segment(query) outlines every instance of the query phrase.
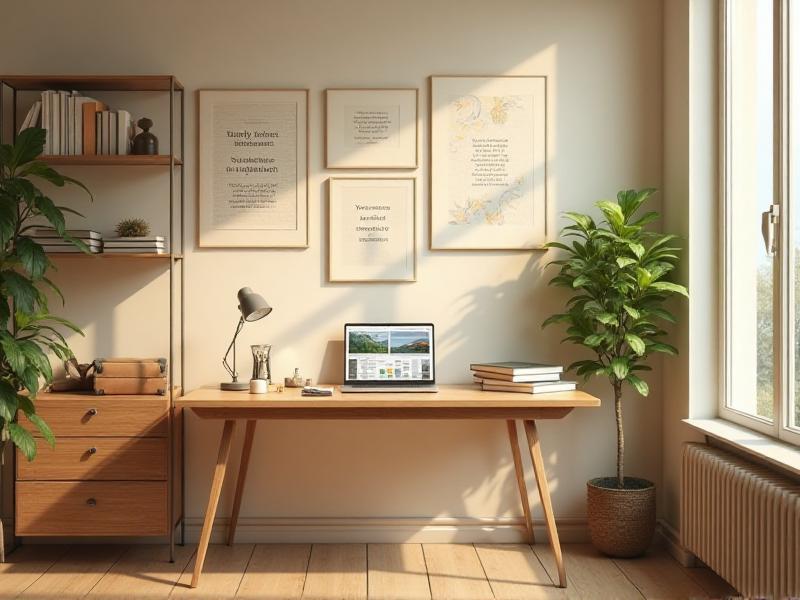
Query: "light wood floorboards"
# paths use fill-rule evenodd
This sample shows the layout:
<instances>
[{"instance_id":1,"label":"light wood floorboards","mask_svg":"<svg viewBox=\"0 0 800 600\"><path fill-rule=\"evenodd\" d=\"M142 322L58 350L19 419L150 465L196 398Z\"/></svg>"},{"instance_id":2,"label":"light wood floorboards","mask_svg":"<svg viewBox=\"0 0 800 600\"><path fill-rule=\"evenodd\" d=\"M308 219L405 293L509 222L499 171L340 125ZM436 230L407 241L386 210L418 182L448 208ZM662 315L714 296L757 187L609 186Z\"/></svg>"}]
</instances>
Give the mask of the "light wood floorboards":
<instances>
[{"instance_id":1,"label":"light wood floorboards","mask_svg":"<svg viewBox=\"0 0 800 600\"><path fill-rule=\"evenodd\" d=\"M567 590L554 587L557 571L549 545L501 544L239 544L232 546L210 545L199 588L189 589L196 546L177 547L175 564L167 561L167 546L25 546L7 556L8 562L0 565L0 597L48 600L78 598L117 600L140 598L157 599L174 598L308 600L431 600L638 599L677 600L734 596L735 591L708 569L684 569L663 550L654 550L641 559L613 560L600 555L588 545L563 545L568 581Z\"/></svg>"}]
</instances>

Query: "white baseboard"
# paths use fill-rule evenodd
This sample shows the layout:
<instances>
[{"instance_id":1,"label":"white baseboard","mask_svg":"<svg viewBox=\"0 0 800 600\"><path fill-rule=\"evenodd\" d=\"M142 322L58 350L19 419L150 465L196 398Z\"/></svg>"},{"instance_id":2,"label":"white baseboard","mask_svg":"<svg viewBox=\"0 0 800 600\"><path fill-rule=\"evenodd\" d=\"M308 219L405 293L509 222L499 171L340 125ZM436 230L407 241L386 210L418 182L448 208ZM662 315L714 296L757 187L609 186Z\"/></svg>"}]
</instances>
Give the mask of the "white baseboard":
<instances>
[{"instance_id":1,"label":"white baseboard","mask_svg":"<svg viewBox=\"0 0 800 600\"><path fill-rule=\"evenodd\" d=\"M437 517L424 519L418 518L239 518L235 541L249 543L510 543L525 542L524 522L518 518L455 518ZM565 518L556 521L561 541L567 543L588 542L587 520L580 518ZM186 542L198 542L203 520L197 517L186 519ZM226 541L229 518L216 518L211 539L213 543L222 543ZM534 521L534 535L537 542L545 543L547 538L544 521Z\"/></svg>"},{"instance_id":2,"label":"white baseboard","mask_svg":"<svg viewBox=\"0 0 800 600\"><path fill-rule=\"evenodd\" d=\"M679 533L668 523L662 519L658 520L657 532L671 556L685 567L695 567L699 566L699 562L695 555L682 546Z\"/></svg>"}]
</instances>

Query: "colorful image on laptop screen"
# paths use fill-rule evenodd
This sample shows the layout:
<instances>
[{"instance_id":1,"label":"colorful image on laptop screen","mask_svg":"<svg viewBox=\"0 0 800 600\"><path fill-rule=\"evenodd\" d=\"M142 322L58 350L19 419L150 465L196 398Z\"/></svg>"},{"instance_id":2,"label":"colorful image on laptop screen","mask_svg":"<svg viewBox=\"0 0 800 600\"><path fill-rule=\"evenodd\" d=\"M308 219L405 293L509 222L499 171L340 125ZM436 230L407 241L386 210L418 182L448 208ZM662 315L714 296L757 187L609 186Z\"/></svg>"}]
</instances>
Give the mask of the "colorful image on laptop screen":
<instances>
[{"instance_id":1,"label":"colorful image on laptop screen","mask_svg":"<svg viewBox=\"0 0 800 600\"><path fill-rule=\"evenodd\" d=\"M345 378L347 382L423 382L430 383L434 382L433 328L431 324L384 325L373 324L347 324L345 328Z\"/></svg>"}]
</instances>

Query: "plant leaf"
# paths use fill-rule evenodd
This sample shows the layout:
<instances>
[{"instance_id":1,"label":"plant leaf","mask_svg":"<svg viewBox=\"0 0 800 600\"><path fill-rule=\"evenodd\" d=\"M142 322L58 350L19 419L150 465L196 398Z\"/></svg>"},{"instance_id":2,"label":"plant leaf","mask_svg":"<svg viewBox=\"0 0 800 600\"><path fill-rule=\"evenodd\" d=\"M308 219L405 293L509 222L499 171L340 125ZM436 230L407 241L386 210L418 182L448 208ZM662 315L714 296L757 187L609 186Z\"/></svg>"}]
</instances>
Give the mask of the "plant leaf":
<instances>
[{"instance_id":1,"label":"plant leaf","mask_svg":"<svg viewBox=\"0 0 800 600\"><path fill-rule=\"evenodd\" d=\"M3 357L6 361L13 372L19 376L23 376L26 365L25 357L21 348L13 336L5 330L0 333L0 347L3 351Z\"/></svg>"},{"instance_id":2,"label":"plant leaf","mask_svg":"<svg viewBox=\"0 0 800 600\"><path fill-rule=\"evenodd\" d=\"M11 160L9 166L12 171L22 165L31 162L42 153L46 137L46 133L44 129L36 127L30 127L20 132L16 139L11 152Z\"/></svg>"},{"instance_id":3,"label":"plant leaf","mask_svg":"<svg viewBox=\"0 0 800 600\"><path fill-rule=\"evenodd\" d=\"M8 270L0 271L0 285L4 284L9 294L13 297L16 307L25 312L33 312L35 308L35 304L39 301L40 295L35 286L25 277L14 271Z\"/></svg>"},{"instance_id":4,"label":"plant leaf","mask_svg":"<svg viewBox=\"0 0 800 600\"><path fill-rule=\"evenodd\" d=\"M17 239L16 246L17 253L24 267L33 279L39 279L43 276L49 265L49 261L41 245L26 237L21 237Z\"/></svg>"},{"instance_id":5,"label":"plant leaf","mask_svg":"<svg viewBox=\"0 0 800 600\"><path fill-rule=\"evenodd\" d=\"M661 342L657 342L646 345L648 352L655 352L664 353L672 355L677 355L679 351L675 347L669 344Z\"/></svg>"},{"instance_id":6,"label":"plant leaf","mask_svg":"<svg viewBox=\"0 0 800 600\"><path fill-rule=\"evenodd\" d=\"M633 264L637 264L637 260L630 257L621 256L616 258L616 263L621 269Z\"/></svg>"},{"instance_id":7,"label":"plant leaf","mask_svg":"<svg viewBox=\"0 0 800 600\"><path fill-rule=\"evenodd\" d=\"M649 393L649 387L647 383L636 375L629 373L625 379L639 394L646 397Z\"/></svg>"},{"instance_id":8,"label":"plant leaf","mask_svg":"<svg viewBox=\"0 0 800 600\"><path fill-rule=\"evenodd\" d=\"M636 354L640 356L644 354L646 350L646 346L644 341L638 336L632 333L626 333L624 337L629 346Z\"/></svg>"},{"instance_id":9,"label":"plant leaf","mask_svg":"<svg viewBox=\"0 0 800 600\"><path fill-rule=\"evenodd\" d=\"M52 200L42 195L36 197L34 204L36 208L49 222L57 234L63 237L65 233L65 221L62 211L56 207Z\"/></svg>"},{"instance_id":10,"label":"plant leaf","mask_svg":"<svg viewBox=\"0 0 800 600\"><path fill-rule=\"evenodd\" d=\"M52 431L44 420L37 414L32 413L27 415L29 420L34 424L42 435L42 436L51 448L55 448L55 437Z\"/></svg>"},{"instance_id":11,"label":"plant leaf","mask_svg":"<svg viewBox=\"0 0 800 600\"><path fill-rule=\"evenodd\" d=\"M611 360L610 366L613 373L615 377L619 380L624 380L628 376L629 370L629 365L627 359L620 357L616 357Z\"/></svg>"},{"instance_id":12,"label":"plant leaf","mask_svg":"<svg viewBox=\"0 0 800 600\"><path fill-rule=\"evenodd\" d=\"M688 290L684 286L670 282L662 281L654 282L651 287L659 291L663 291L677 293L682 295L688 298Z\"/></svg>"},{"instance_id":13,"label":"plant leaf","mask_svg":"<svg viewBox=\"0 0 800 600\"><path fill-rule=\"evenodd\" d=\"M641 318L641 314L639 311L632 307L627 304L623 304L623 308L628 315L635 320L637 320Z\"/></svg>"},{"instance_id":14,"label":"plant leaf","mask_svg":"<svg viewBox=\"0 0 800 600\"><path fill-rule=\"evenodd\" d=\"M583 342L586 346L593 347L593 348L599 346L603 342L605 338L605 334L593 334L586 337Z\"/></svg>"},{"instance_id":15,"label":"plant leaf","mask_svg":"<svg viewBox=\"0 0 800 600\"><path fill-rule=\"evenodd\" d=\"M31 461L35 458L37 449L36 447L36 443L32 435L24 428L17 423L9 422L7 425L11 440L20 450L27 460Z\"/></svg>"},{"instance_id":16,"label":"plant leaf","mask_svg":"<svg viewBox=\"0 0 800 600\"><path fill-rule=\"evenodd\" d=\"M9 241L13 238L17 222L16 203L10 198L0 195L0 250L6 247Z\"/></svg>"},{"instance_id":17,"label":"plant leaf","mask_svg":"<svg viewBox=\"0 0 800 600\"><path fill-rule=\"evenodd\" d=\"M542 323L541 327L543 328L551 324L568 322L572 322L572 316L569 314L556 314L549 317Z\"/></svg>"},{"instance_id":18,"label":"plant leaf","mask_svg":"<svg viewBox=\"0 0 800 600\"><path fill-rule=\"evenodd\" d=\"M605 313L600 313L594 316L596 320L606 325L617 326L619 325L618 318L614 315L610 313L604 312Z\"/></svg>"}]
</instances>

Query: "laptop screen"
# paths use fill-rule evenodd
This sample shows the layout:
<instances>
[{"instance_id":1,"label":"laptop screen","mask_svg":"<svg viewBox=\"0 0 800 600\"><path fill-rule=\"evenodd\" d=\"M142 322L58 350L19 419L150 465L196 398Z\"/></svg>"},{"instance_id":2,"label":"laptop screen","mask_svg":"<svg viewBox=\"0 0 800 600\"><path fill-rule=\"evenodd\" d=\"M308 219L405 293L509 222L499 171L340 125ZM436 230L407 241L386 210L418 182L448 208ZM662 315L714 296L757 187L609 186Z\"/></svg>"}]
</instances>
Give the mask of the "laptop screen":
<instances>
[{"instance_id":1,"label":"laptop screen","mask_svg":"<svg viewBox=\"0 0 800 600\"><path fill-rule=\"evenodd\" d=\"M412 383L416 382L435 383L434 362L434 333L432 324L346 324L345 329L345 379L346 383L361 382L377 382L388 383L397 382Z\"/></svg>"}]
</instances>

